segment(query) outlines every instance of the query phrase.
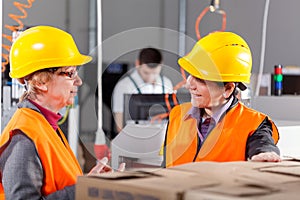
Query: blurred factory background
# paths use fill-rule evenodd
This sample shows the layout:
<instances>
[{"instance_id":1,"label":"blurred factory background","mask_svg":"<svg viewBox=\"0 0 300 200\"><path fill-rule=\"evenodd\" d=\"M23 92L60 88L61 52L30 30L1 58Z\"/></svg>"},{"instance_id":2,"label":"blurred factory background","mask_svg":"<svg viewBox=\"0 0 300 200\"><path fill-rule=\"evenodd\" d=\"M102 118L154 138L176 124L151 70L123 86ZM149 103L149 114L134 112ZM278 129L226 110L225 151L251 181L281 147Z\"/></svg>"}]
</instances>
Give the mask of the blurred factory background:
<instances>
[{"instance_id":1,"label":"blurred factory background","mask_svg":"<svg viewBox=\"0 0 300 200\"><path fill-rule=\"evenodd\" d=\"M128 70L132 69L139 49L148 46L156 47L163 52L163 64L168 67L163 68L163 74L167 75L175 85L182 79L177 61L178 57L189 51L197 39L195 32L195 21L201 11L210 4L210 0L100 0L37 0L32 2L32 8L25 8L27 15L26 19L21 19L25 26L50 25L66 30L72 34L81 53L93 55L94 60L79 71L83 81L78 98L78 132L81 140L89 152L93 155L93 146L97 129L97 102L96 95L98 84L97 67L98 63L97 54L98 47L97 34L98 29L97 12L97 3L101 3L102 9L101 18L102 42L102 67L103 129L109 139L114 128L111 110L111 98L114 86L117 82ZM300 66L299 46L300 42L300 25L298 21L300 15L299 11L300 1L294 0L283 1L279 0L272 0L266 9L266 1L256 0L227 0L220 2L220 6L227 14L226 30L235 32L243 36L247 41L253 53L253 80L250 86L252 106L271 115L274 119L282 121L300 121L298 105L300 101L299 95L300 75L297 66ZM274 70L274 66L279 64L290 67L285 80L283 93L285 98L272 96L272 74ZM208 13L200 23L200 34L205 35L222 27L222 16L214 13ZM3 5L2 19L2 29L4 34L11 34L5 25L17 25L9 16L10 13L23 14L13 5L14 1L1 1ZM260 84L262 90L257 92L256 88L257 78L261 65L264 76ZM9 85L8 68L2 74L2 86ZM5 116L10 106L2 109L2 129L5 124ZM3 88L2 103L8 98ZM179 93L186 93L185 89L180 89ZM18 2L29 4L24 0L18 0ZM263 40L264 25L266 36ZM2 39L3 44L8 44L6 40ZM12 102L18 101L10 96ZM289 88L290 92L285 93ZM67 128L69 124L64 124Z\"/></svg>"}]
</instances>

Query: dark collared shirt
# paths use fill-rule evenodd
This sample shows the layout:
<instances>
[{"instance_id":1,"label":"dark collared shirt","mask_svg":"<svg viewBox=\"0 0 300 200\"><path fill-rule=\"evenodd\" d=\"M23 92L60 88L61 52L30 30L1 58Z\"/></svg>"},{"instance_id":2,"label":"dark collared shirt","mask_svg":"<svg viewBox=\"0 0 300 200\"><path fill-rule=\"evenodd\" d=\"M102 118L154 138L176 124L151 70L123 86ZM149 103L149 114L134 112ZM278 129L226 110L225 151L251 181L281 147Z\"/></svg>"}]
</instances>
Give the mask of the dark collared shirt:
<instances>
[{"instance_id":1,"label":"dark collared shirt","mask_svg":"<svg viewBox=\"0 0 300 200\"><path fill-rule=\"evenodd\" d=\"M212 116L210 116L212 119L208 128L207 134L206 132L203 136L203 134L200 129L201 128L201 124L205 121L206 118L203 117L203 109L196 107L192 107L187 113L184 117L184 121L190 118L193 118L197 120L198 128L197 130L199 138L200 138L201 142L202 143L205 139L209 133L219 121L221 118L229 108L233 101L233 97L232 97L228 100L229 101L219 108L213 111L213 112Z\"/></svg>"},{"instance_id":2,"label":"dark collared shirt","mask_svg":"<svg viewBox=\"0 0 300 200\"><path fill-rule=\"evenodd\" d=\"M61 118L62 117L59 113L55 113L45 108L34 102L30 100L27 100L31 103L40 111L49 123L52 126L55 131L57 131L58 127L58 122Z\"/></svg>"}]
</instances>

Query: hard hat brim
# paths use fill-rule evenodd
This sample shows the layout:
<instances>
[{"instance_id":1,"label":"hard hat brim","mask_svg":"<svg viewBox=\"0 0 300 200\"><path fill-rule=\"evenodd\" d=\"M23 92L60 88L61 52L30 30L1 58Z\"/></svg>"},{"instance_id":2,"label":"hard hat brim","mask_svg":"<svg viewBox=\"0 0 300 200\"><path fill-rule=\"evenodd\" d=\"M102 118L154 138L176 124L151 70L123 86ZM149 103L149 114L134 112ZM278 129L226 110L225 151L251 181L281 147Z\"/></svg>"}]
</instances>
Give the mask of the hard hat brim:
<instances>
[{"instance_id":1,"label":"hard hat brim","mask_svg":"<svg viewBox=\"0 0 300 200\"><path fill-rule=\"evenodd\" d=\"M178 59L178 64L187 72L191 75L197 78L204 80L219 82L233 82L237 82L237 81L235 81L236 77L236 75L222 75L219 73L208 73L207 71L199 69L200 68L194 67L185 57ZM248 76L248 75L240 75L237 77L239 79L243 79L243 82L239 82L238 83L237 87L243 91L247 89L247 86L243 83L244 82L247 83L249 83Z\"/></svg>"},{"instance_id":2,"label":"hard hat brim","mask_svg":"<svg viewBox=\"0 0 300 200\"><path fill-rule=\"evenodd\" d=\"M63 59L59 59L53 60L54 59L45 60L41 60L37 63L36 61L34 66L30 63L27 64L31 66L27 71L18 70L14 70L14 73L10 72L10 74L9 74L11 78L22 78L41 69L51 68L56 67L75 66L81 66L85 64L86 64L92 60L92 57L90 56L80 54L80 55L75 56L70 58ZM23 66L19 69L25 68L28 66ZM55 63L59 63L59 66L57 65L52 64Z\"/></svg>"}]
</instances>

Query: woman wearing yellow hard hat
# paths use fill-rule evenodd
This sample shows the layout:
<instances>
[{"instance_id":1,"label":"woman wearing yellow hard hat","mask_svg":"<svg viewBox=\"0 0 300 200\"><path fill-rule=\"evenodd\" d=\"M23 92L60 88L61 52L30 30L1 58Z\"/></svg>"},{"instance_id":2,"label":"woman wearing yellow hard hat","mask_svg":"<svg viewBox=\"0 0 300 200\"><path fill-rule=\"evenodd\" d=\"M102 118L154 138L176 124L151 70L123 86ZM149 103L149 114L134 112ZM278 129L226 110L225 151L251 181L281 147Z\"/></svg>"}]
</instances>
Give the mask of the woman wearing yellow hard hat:
<instances>
[{"instance_id":1,"label":"woman wearing yellow hard hat","mask_svg":"<svg viewBox=\"0 0 300 200\"><path fill-rule=\"evenodd\" d=\"M78 88L82 83L77 71L77 67L90 62L92 57L80 54L71 35L57 28L48 26L38 26L28 29L21 34L12 45L10 53L10 76L17 79L26 86L26 90L20 100L17 110L3 131L0 137L0 169L1 173L0 194L2 198L11 199L74 199L75 194L75 185L78 175L83 175L80 166L70 148L67 140L57 124L61 116L58 112L65 106L73 104L74 98L77 94ZM105 167L105 163L99 163L90 173L95 173L105 171L111 169Z\"/></svg>"},{"instance_id":2,"label":"woman wearing yellow hard hat","mask_svg":"<svg viewBox=\"0 0 300 200\"><path fill-rule=\"evenodd\" d=\"M237 88L243 90L247 89L245 83L249 83L250 79L252 64L252 58L250 48L243 38L236 34L231 32L215 32L208 35L197 42L191 52L178 60L179 65L190 74L187 80L187 88L191 95L191 102L180 105L172 109L169 118L169 122L166 134L164 148L164 167L169 167L190 162L205 161L217 161L221 162L230 161L244 161L248 160L277 162L280 161L279 150L276 144L279 138L279 134L276 126L270 118L264 114L254 110L240 103L234 94Z\"/></svg>"}]
</instances>

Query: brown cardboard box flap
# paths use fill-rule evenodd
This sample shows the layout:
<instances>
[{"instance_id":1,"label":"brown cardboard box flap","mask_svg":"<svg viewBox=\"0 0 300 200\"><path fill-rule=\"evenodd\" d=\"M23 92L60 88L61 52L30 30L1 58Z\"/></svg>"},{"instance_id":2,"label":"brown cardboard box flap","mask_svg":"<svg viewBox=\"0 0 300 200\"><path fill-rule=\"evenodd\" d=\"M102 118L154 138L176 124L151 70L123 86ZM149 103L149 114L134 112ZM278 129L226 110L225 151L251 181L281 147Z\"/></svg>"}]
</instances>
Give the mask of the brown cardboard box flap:
<instances>
[{"instance_id":1,"label":"brown cardboard box flap","mask_svg":"<svg viewBox=\"0 0 300 200\"><path fill-rule=\"evenodd\" d=\"M260 171L265 172L270 172L280 174L295 176L300 177L300 166L272 166L274 167L261 168Z\"/></svg>"},{"instance_id":2,"label":"brown cardboard box flap","mask_svg":"<svg viewBox=\"0 0 300 200\"><path fill-rule=\"evenodd\" d=\"M147 171L126 171L124 172L105 173L92 175L89 175L89 177L97 178L102 179L118 180L127 179L133 179L144 178L156 176L160 176L160 175Z\"/></svg>"},{"instance_id":3,"label":"brown cardboard box flap","mask_svg":"<svg viewBox=\"0 0 300 200\"><path fill-rule=\"evenodd\" d=\"M201 189L201 191L212 192L218 194L220 194L239 197L247 197L265 195L272 194L275 192L281 191L279 189L275 189L270 187L264 186L263 184L255 185L247 185L235 184L231 184L227 185L223 184L224 185L220 185L213 187L205 188Z\"/></svg>"},{"instance_id":4,"label":"brown cardboard box flap","mask_svg":"<svg viewBox=\"0 0 300 200\"><path fill-rule=\"evenodd\" d=\"M166 169L161 169L151 172L141 172L119 173L113 174L115 173L102 174L98 176L81 176L78 178L78 182L76 186L76 199L80 199L84 198L85 200L92 199L109 199L109 195L113 199L154 199L163 199L178 200L182 199L186 190L194 188L202 188L211 187L220 184L219 182L211 179L207 179L197 175L198 173L182 171L177 171Z\"/></svg>"}]
</instances>

